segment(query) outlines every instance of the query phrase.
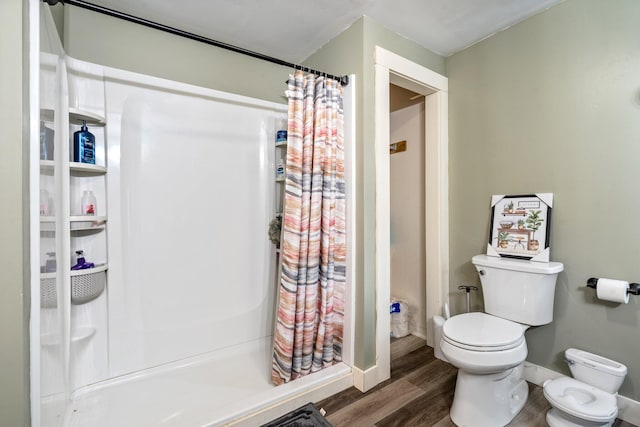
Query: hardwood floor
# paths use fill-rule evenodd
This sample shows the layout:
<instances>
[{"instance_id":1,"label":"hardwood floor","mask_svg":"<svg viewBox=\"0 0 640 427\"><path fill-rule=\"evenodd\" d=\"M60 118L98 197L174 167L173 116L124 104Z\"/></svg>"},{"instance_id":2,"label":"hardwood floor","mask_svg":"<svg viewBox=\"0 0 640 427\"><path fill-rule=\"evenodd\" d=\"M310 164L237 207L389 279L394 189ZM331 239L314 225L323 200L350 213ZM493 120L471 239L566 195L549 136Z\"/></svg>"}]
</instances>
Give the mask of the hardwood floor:
<instances>
[{"instance_id":1,"label":"hardwood floor","mask_svg":"<svg viewBox=\"0 0 640 427\"><path fill-rule=\"evenodd\" d=\"M362 393L353 387L317 403L316 407L324 409L328 420L334 427L397 426L426 426L449 427L455 426L448 414L453 399L457 369L435 358L432 349L426 346L423 340L411 335L400 339L392 339L391 348L391 378L366 393ZM541 387L529 384L529 397L526 406L509 425L520 427L546 427L545 414L551 407L543 395ZM613 427L636 427L626 422L616 420Z\"/></svg>"}]
</instances>

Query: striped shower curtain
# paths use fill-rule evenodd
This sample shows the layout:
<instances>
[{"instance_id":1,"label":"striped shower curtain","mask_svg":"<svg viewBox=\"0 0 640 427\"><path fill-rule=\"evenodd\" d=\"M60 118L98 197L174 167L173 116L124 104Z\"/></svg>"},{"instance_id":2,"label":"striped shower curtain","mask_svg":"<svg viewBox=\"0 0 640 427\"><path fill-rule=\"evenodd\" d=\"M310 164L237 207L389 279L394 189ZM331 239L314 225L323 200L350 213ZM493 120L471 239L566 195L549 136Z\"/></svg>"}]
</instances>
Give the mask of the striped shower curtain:
<instances>
[{"instance_id":1,"label":"striped shower curtain","mask_svg":"<svg viewBox=\"0 0 640 427\"><path fill-rule=\"evenodd\" d=\"M272 369L272 381L278 385L319 370L340 361L342 357L345 277L345 199L343 133L343 89L339 82L321 76L307 75L297 70L288 80L288 132L282 249L282 268L279 284L279 294L274 335L274 351Z\"/></svg>"}]
</instances>

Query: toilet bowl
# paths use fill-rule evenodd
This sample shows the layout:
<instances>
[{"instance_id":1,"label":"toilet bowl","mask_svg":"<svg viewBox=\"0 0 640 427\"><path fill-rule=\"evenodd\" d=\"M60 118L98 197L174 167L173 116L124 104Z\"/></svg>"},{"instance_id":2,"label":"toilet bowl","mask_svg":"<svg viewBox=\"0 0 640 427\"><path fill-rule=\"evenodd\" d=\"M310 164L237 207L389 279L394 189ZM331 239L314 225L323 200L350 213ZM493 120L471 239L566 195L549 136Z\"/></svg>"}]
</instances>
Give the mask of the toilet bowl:
<instances>
[{"instance_id":1,"label":"toilet bowl","mask_svg":"<svg viewBox=\"0 0 640 427\"><path fill-rule=\"evenodd\" d=\"M443 353L451 364L459 368L454 399L450 413L452 420L457 426L494 426L505 425L520 411L528 396L528 386L524 380L522 364L527 356L527 349L523 325L483 313L474 312L451 317L443 326L440 344Z\"/></svg>"},{"instance_id":2,"label":"toilet bowl","mask_svg":"<svg viewBox=\"0 0 640 427\"><path fill-rule=\"evenodd\" d=\"M523 362L527 355L527 348L524 333L526 326L497 317L478 312L459 314L449 319L443 326L440 346L448 361L457 367L471 373L482 374L494 373L515 367Z\"/></svg>"},{"instance_id":3,"label":"toilet bowl","mask_svg":"<svg viewBox=\"0 0 640 427\"><path fill-rule=\"evenodd\" d=\"M443 323L439 345L444 359L459 369L453 403L450 412L451 419L457 426L488 427L505 426L515 417L525 404L528 397L528 386L524 378L523 364L528 352L524 332L528 327L546 324L552 321L554 293L557 275L564 268L561 263L541 263L519 260L512 260L479 255L473 257L472 262L479 274L482 285L486 313L466 313L451 317Z\"/></svg>"},{"instance_id":4,"label":"toilet bowl","mask_svg":"<svg viewBox=\"0 0 640 427\"><path fill-rule=\"evenodd\" d=\"M574 378L564 377L546 381L543 386L544 396L553 407L547 414L547 423L552 427L569 427L573 426L592 427L602 427L611 426L615 420L618 412L616 395L627 373L627 367L614 361L583 351L575 349L568 349L565 353L565 357Z\"/></svg>"}]
</instances>

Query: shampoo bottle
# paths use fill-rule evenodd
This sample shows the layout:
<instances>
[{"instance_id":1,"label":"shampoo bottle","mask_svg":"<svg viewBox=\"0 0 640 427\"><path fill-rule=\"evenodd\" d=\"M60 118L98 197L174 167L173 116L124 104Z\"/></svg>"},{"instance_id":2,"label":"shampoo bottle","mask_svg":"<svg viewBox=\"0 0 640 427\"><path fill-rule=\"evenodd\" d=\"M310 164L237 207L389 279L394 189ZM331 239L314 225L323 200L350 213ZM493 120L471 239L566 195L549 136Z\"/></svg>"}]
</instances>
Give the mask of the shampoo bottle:
<instances>
[{"instance_id":1,"label":"shampoo bottle","mask_svg":"<svg viewBox=\"0 0 640 427\"><path fill-rule=\"evenodd\" d=\"M82 163L95 164L95 136L89 132L86 125L86 121L83 120L82 128L74 133L74 161Z\"/></svg>"}]
</instances>

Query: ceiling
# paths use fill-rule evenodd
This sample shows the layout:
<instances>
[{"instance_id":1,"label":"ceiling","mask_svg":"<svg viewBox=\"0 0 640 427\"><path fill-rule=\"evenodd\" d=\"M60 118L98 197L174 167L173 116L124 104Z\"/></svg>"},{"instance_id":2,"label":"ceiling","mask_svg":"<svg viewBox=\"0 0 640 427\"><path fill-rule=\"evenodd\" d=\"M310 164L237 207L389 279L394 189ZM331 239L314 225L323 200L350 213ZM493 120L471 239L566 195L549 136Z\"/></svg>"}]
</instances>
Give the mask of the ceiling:
<instances>
[{"instance_id":1,"label":"ceiling","mask_svg":"<svg viewBox=\"0 0 640 427\"><path fill-rule=\"evenodd\" d=\"M247 49L299 64L365 14L392 31L399 34L440 55L448 56L551 7L564 0L306 0L86 0L92 3Z\"/></svg>"}]
</instances>

